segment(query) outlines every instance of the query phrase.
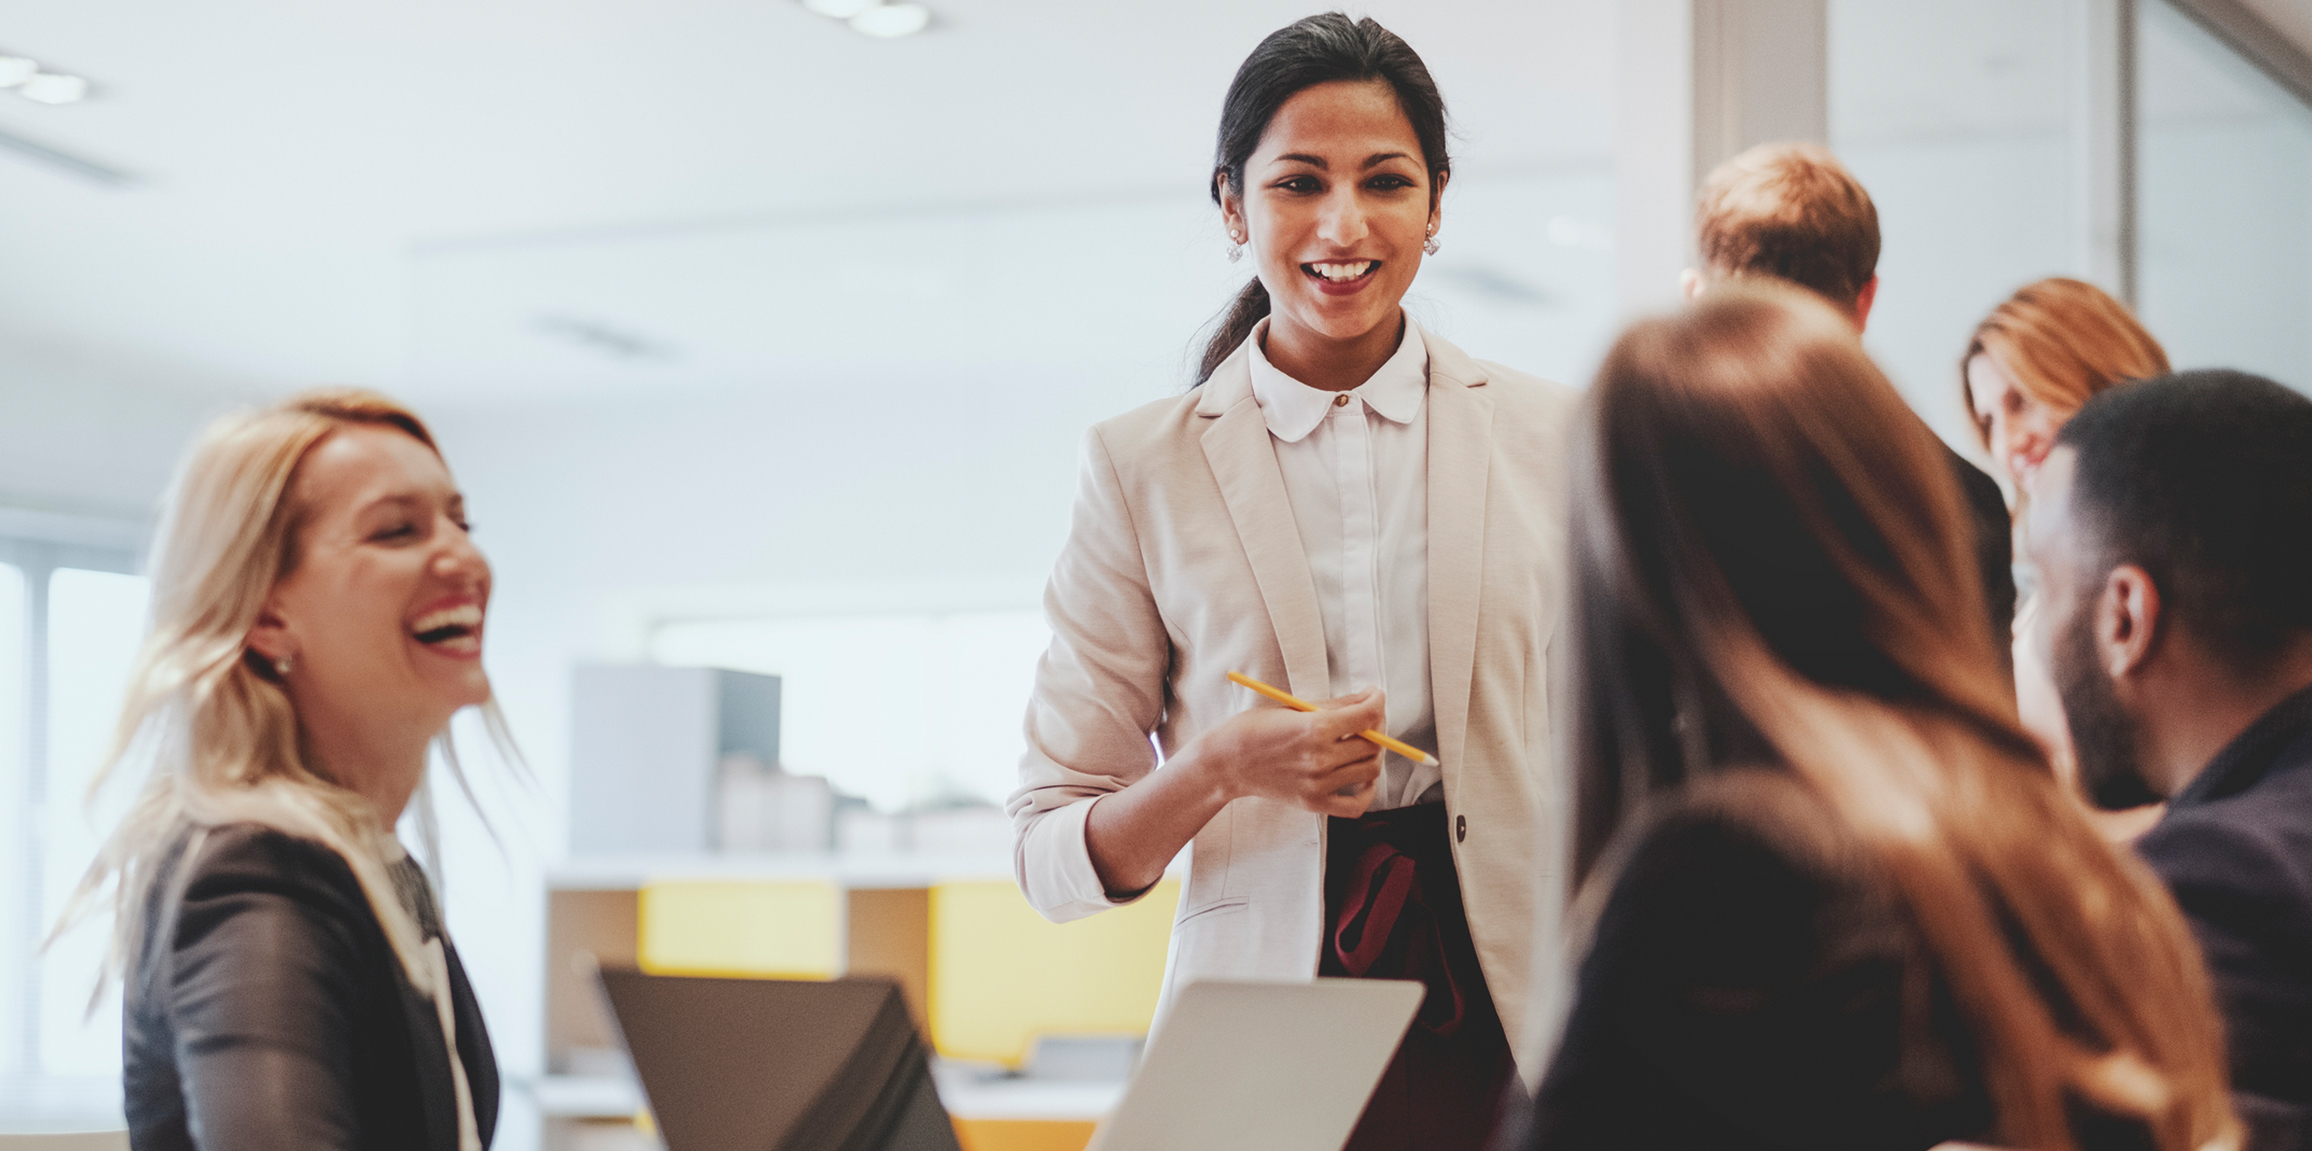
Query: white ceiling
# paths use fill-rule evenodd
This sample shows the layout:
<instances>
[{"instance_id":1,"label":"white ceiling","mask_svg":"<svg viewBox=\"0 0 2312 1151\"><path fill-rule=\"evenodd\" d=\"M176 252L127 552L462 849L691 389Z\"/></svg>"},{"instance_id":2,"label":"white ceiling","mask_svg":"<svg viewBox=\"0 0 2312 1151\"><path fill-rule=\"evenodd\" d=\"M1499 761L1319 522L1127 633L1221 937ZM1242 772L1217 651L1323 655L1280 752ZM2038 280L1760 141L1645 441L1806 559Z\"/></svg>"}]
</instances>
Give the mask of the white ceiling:
<instances>
[{"instance_id":1,"label":"white ceiling","mask_svg":"<svg viewBox=\"0 0 2312 1151\"><path fill-rule=\"evenodd\" d=\"M383 386L432 409L559 397L692 395L835 376L933 388L947 372L1016 366L1106 379L1114 403L1175 382L1192 337L1244 272L1225 264L1203 185L1219 98L1236 64L1262 34L1310 10L1308 0L1180 0L1162 5L1025 0L930 0L940 23L913 40L869 41L786 0L15 0L0 17L0 46L91 77L99 95L80 106L43 107L0 93L0 129L130 173L130 186L110 187L0 149L0 498L143 506L182 436L218 399L329 381ZM1442 255L1423 276L1424 321L1520 367L1574 376L1608 324L1613 4L1604 0L1387 0L1366 7L1422 51L1453 104L1460 133ZM2065 112L2065 0L1833 0L1835 137L1858 144L2058 130ZM2150 68L2149 113L2227 114L2254 102L2236 75L2198 64ZM2252 0L2278 26L2312 28L2312 0Z\"/></svg>"},{"instance_id":2,"label":"white ceiling","mask_svg":"<svg viewBox=\"0 0 2312 1151\"><path fill-rule=\"evenodd\" d=\"M783 0L406 0L384 5L335 0L28 0L0 18L0 46L91 77L100 97L54 109L0 95L0 128L134 175L135 185L115 189L0 151L0 331L192 387L270 390L326 378L467 399L527 395L579 349L650 336L658 326L617 312L653 298L677 314L719 289L778 289L756 299L727 298L723 327L752 322L763 341L826 331L830 306L854 315L860 286L929 306L940 290L979 299L1051 254L1038 218L1111 208L1195 219L1220 95L1235 65L1262 34L1308 11L1303 0L1190 0L1153 6L1025 0L932 0L939 25L913 40L870 41ZM1611 6L1563 0L1553 3L1373 4L1372 11L1422 50L1460 115L1462 171L1471 180L1604 162ZM563 315L552 301L572 254L634 252L638 243L660 254L589 267L633 271L613 310ZM1172 258L1183 236L1102 235L1097 226L1068 232L1069 251L1097 244L1125 288L1135 261ZM844 229L914 219L869 259L843 259ZM497 297L475 293L495 273Z\"/></svg>"}]
</instances>

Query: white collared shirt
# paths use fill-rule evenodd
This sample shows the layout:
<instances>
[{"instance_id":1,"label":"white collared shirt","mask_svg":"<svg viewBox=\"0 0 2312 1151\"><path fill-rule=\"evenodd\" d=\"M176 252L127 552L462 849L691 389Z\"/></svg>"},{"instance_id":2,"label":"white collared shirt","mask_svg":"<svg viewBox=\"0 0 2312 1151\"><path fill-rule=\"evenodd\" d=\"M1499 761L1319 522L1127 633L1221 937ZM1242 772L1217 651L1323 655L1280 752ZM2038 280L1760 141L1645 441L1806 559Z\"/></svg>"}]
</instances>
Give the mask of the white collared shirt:
<instances>
[{"instance_id":1,"label":"white collared shirt","mask_svg":"<svg viewBox=\"0 0 2312 1151\"><path fill-rule=\"evenodd\" d=\"M1250 337L1251 388L1269 430L1293 516L1311 570L1325 634L1331 696L1340 697L1379 685L1386 694L1386 733L1433 754L1436 744L1429 647L1426 394L1429 362L1421 329L1407 316L1399 349L1374 375L1353 390L1335 393L1310 387L1274 368L1263 352L1269 321L1261 320ZM1370 808L1380 810L1412 805L1442 781L1440 770L1384 752L1382 780Z\"/></svg>"}]
</instances>

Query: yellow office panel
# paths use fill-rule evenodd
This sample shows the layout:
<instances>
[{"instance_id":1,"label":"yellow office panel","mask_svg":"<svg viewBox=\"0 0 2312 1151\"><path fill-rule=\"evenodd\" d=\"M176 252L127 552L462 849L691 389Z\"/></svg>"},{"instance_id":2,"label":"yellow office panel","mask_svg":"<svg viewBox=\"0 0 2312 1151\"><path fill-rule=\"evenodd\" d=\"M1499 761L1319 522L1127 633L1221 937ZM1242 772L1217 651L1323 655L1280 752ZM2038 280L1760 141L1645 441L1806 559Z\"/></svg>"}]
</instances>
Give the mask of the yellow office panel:
<instances>
[{"instance_id":1,"label":"yellow office panel","mask_svg":"<svg viewBox=\"0 0 2312 1151\"><path fill-rule=\"evenodd\" d=\"M831 978L841 973L843 961L842 899L840 889L827 882L684 881L647 884L638 893L638 966L652 974L796 979Z\"/></svg>"},{"instance_id":2,"label":"yellow office panel","mask_svg":"<svg viewBox=\"0 0 2312 1151\"><path fill-rule=\"evenodd\" d=\"M1096 1123L1088 1121L996 1119L971 1119L958 1117L953 1122L962 1151L1085 1151L1095 1131Z\"/></svg>"},{"instance_id":3,"label":"yellow office panel","mask_svg":"<svg viewBox=\"0 0 2312 1151\"><path fill-rule=\"evenodd\" d=\"M941 883L930 890L928 1016L932 1041L948 1057L1021 1064L1038 1035L1145 1034L1151 1024L1161 984L1171 924L1180 898L1180 884L1167 880L1139 902L1067 924L1051 924L1034 911L1010 881Z\"/></svg>"}]
</instances>

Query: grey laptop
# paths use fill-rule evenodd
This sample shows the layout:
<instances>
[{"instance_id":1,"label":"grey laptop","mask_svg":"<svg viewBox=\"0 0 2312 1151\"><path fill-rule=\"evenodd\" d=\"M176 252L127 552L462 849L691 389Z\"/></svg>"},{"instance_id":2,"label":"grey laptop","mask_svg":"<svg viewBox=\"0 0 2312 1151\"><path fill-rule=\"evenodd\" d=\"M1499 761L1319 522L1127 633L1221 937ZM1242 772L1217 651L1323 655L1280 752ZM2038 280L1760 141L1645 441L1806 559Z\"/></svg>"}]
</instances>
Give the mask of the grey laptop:
<instances>
[{"instance_id":1,"label":"grey laptop","mask_svg":"<svg viewBox=\"0 0 2312 1151\"><path fill-rule=\"evenodd\" d=\"M895 984L870 978L819 982L650 976L633 970L603 969L600 978L668 1151L960 1151L931 1077L928 1057ZM1340 1151L1423 996L1421 984L1399 981L1322 979L1309 983L1197 983L1184 988L1152 1039L1115 1112L1100 1124L1089 1151Z\"/></svg>"},{"instance_id":2,"label":"grey laptop","mask_svg":"<svg viewBox=\"0 0 2312 1151\"><path fill-rule=\"evenodd\" d=\"M961 1151L932 1081L929 1062L895 982L854 978L825 982L652 976L630 969L603 969L599 977L668 1151Z\"/></svg>"},{"instance_id":3,"label":"grey laptop","mask_svg":"<svg viewBox=\"0 0 2312 1151\"><path fill-rule=\"evenodd\" d=\"M1197 982L1183 989L1155 1033L1117 1108L1098 1129L1087 1151L1341 1151L1424 996L1424 985L1404 980L1320 979L1302 983Z\"/></svg>"}]
</instances>

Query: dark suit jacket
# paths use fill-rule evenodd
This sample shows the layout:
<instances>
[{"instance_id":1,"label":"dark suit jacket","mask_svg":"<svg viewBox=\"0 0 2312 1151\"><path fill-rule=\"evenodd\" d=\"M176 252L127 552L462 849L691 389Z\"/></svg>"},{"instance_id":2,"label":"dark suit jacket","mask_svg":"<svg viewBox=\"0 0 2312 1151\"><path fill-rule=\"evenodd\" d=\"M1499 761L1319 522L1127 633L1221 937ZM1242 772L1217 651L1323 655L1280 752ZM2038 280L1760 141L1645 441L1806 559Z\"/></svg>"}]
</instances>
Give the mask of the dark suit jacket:
<instances>
[{"instance_id":1,"label":"dark suit jacket","mask_svg":"<svg viewBox=\"0 0 2312 1151\"><path fill-rule=\"evenodd\" d=\"M341 857L322 845L248 823L213 828L189 861L182 840L148 903L144 944L127 989L124 1024L124 1092L132 1145L140 1151L234 1151L269 1148L458 1151L453 1078L435 1005L410 985L350 869ZM484 1145L494 1130L499 1094L496 1064L481 1015L456 953L445 940L458 1048ZM428 898L419 920L434 919Z\"/></svg>"},{"instance_id":2,"label":"dark suit jacket","mask_svg":"<svg viewBox=\"0 0 2312 1151\"><path fill-rule=\"evenodd\" d=\"M1946 444L1947 458L1959 483L1975 535L1975 554L1985 594L1995 645L2004 658L2011 658L2011 637L2018 596L2013 570L2013 521L1998 483Z\"/></svg>"},{"instance_id":3,"label":"dark suit jacket","mask_svg":"<svg viewBox=\"0 0 2312 1151\"><path fill-rule=\"evenodd\" d=\"M2235 1105L2250 1128L2253 1151L2312 1147L2312 689L2288 698L2235 739L2172 801L2165 818L2138 841L2137 850L2173 891L2203 949L2227 1027Z\"/></svg>"},{"instance_id":4,"label":"dark suit jacket","mask_svg":"<svg viewBox=\"0 0 2312 1151\"><path fill-rule=\"evenodd\" d=\"M1788 774L1763 769L1733 772L1689 787L1633 842L1600 913L1560 1048L1529 1111L1511 1121L1497 1147L1535 1151L1706 1147L1715 1151L1902 1151L1956 1139L1990 1142L1994 1113L1971 1035L1940 970L1880 865L1847 834L1827 806ZM2089 1122L2080 1131L2084 1146L2098 1150L2149 1146L2139 1127Z\"/></svg>"}]
</instances>

